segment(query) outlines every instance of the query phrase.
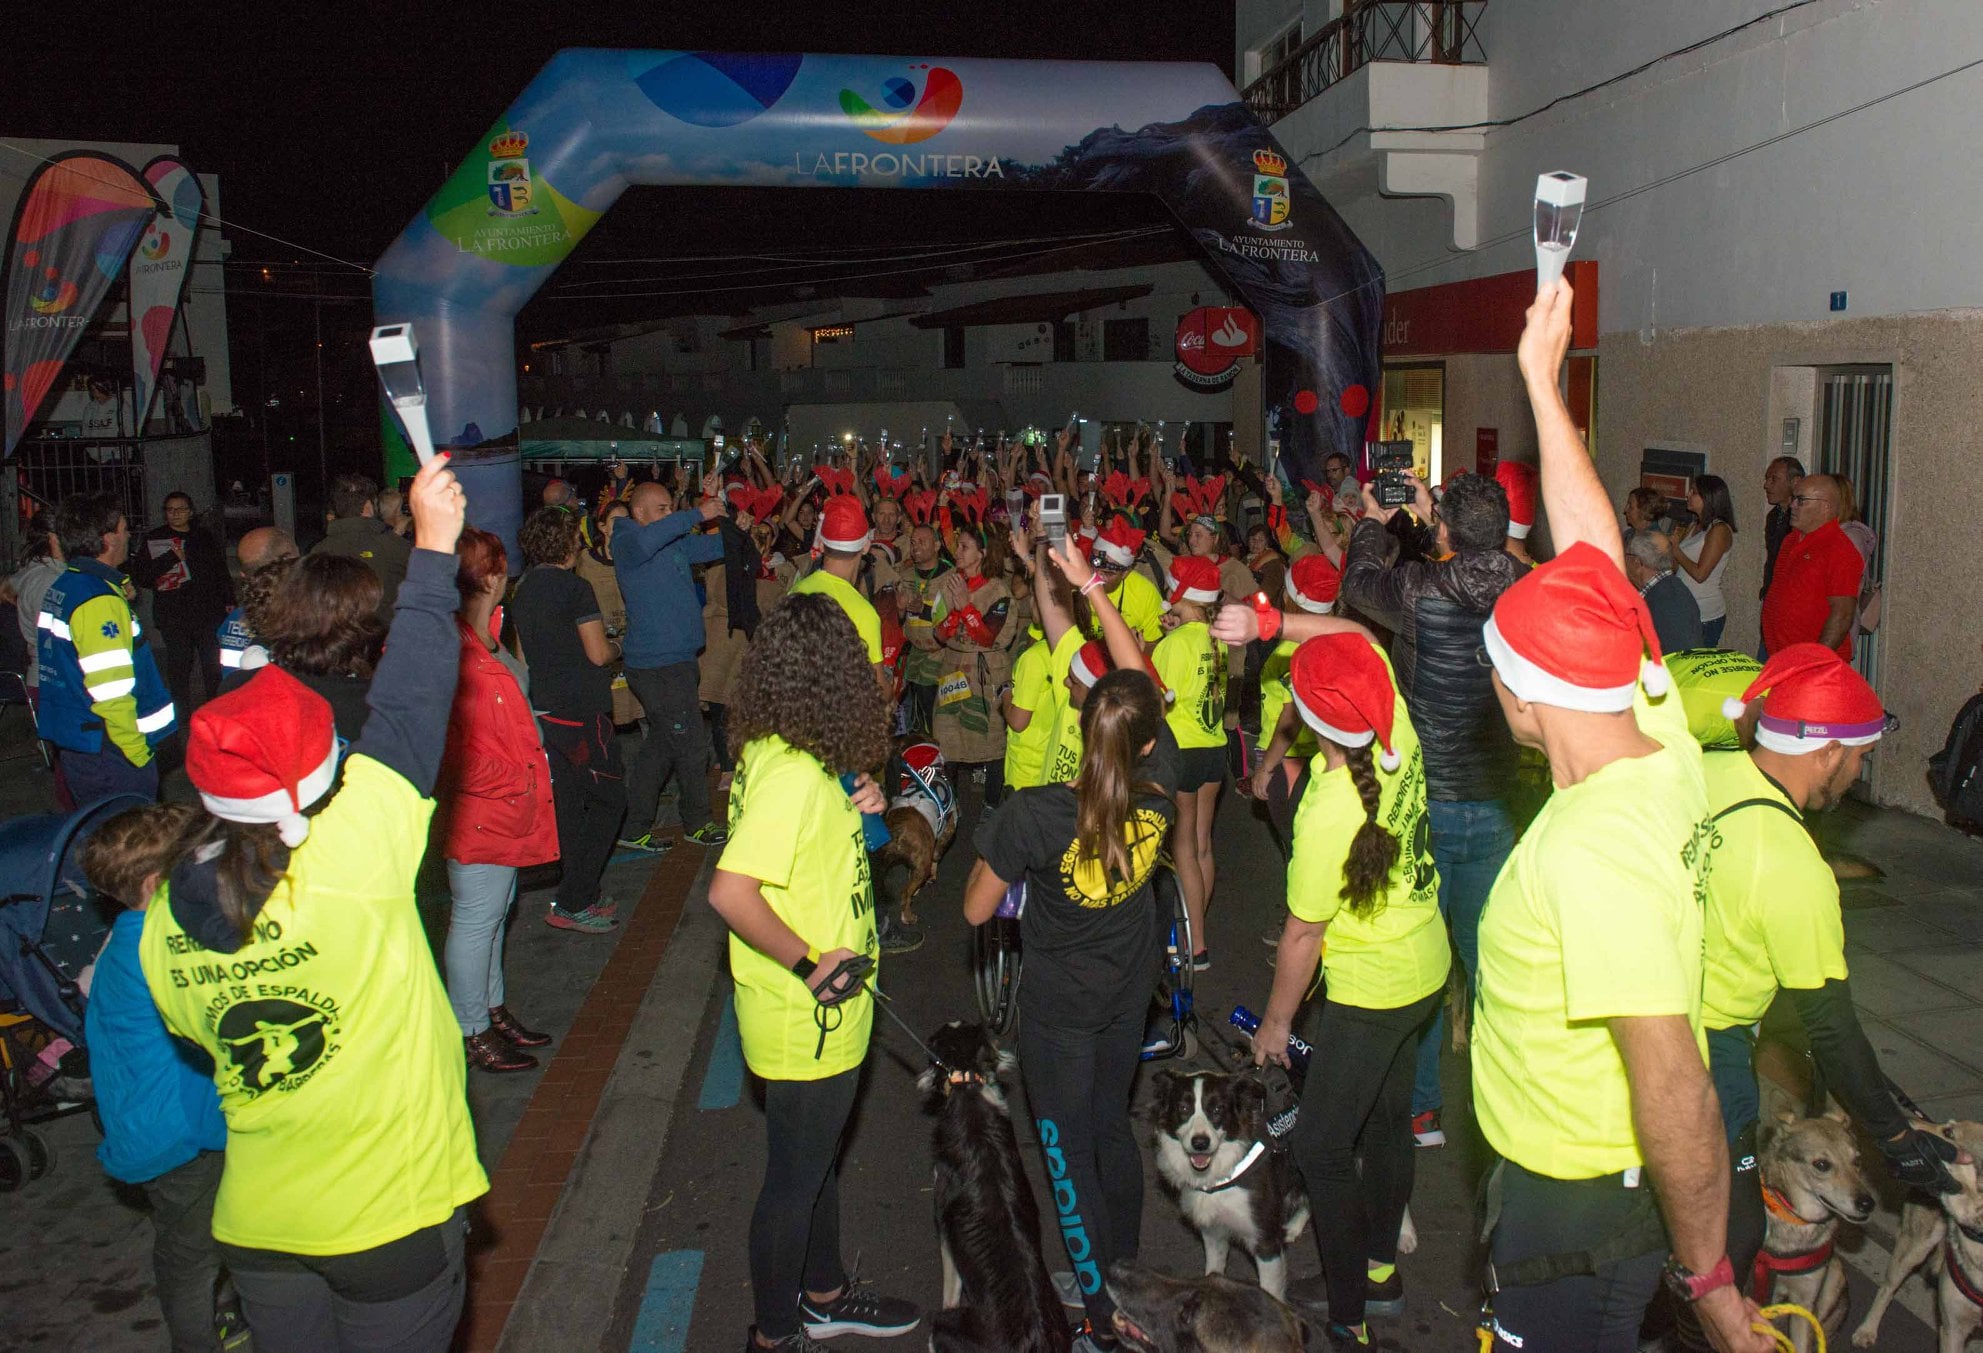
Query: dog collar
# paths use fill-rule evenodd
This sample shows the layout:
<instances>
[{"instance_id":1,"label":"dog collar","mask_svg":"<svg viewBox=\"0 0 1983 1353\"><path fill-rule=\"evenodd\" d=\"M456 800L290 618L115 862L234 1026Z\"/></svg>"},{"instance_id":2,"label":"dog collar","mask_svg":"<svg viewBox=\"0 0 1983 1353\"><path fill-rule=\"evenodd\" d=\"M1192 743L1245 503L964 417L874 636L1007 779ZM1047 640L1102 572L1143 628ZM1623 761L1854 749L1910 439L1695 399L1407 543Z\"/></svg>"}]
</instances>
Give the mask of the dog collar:
<instances>
[{"instance_id":1,"label":"dog collar","mask_svg":"<svg viewBox=\"0 0 1983 1353\"><path fill-rule=\"evenodd\" d=\"M1953 1284L1965 1299L1975 1306L1983 1309L1983 1291L1979 1291L1976 1282L1967 1274L1962 1265L1954 1243L1954 1231L1961 1228L1965 1235L1972 1235L1967 1228L1955 1227L1945 1233L1944 1247L1945 1253L1945 1266Z\"/></svg>"},{"instance_id":2,"label":"dog collar","mask_svg":"<svg viewBox=\"0 0 1983 1353\"><path fill-rule=\"evenodd\" d=\"M1209 1193L1221 1191L1233 1187L1260 1159L1266 1151L1265 1143L1256 1140L1233 1170L1222 1180L1215 1184L1194 1186L1198 1191Z\"/></svg>"},{"instance_id":3,"label":"dog collar","mask_svg":"<svg viewBox=\"0 0 1983 1353\"><path fill-rule=\"evenodd\" d=\"M1767 1185L1761 1185L1761 1192L1766 1209L1770 1215L1791 1225L1810 1226L1819 1223L1804 1218L1794 1210L1785 1196L1779 1191Z\"/></svg>"},{"instance_id":4,"label":"dog collar","mask_svg":"<svg viewBox=\"0 0 1983 1353\"><path fill-rule=\"evenodd\" d=\"M1796 1275L1815 1271L1830 1262L1834 1252L1834 1242L1829 1238L1815 1249L1788 1255L1774 1254L1766 1250L1759 1251L1753 1265L1751 1280L1751 1295L1760 1305L1768 1302L1775 1275Z\"/></svg>"},{"instance_id":5,"label":"dog collar","mask_svg":"<svg viewBox=\"0 0 1983 1353\"><path fill-rule=\"evenodd\" d=\"M946 1074L946 1084L951 1086L972 1084L981 1085L986 1084L986 1079L983 1073L951 1069Z\"/></svg>"}]
</instances>

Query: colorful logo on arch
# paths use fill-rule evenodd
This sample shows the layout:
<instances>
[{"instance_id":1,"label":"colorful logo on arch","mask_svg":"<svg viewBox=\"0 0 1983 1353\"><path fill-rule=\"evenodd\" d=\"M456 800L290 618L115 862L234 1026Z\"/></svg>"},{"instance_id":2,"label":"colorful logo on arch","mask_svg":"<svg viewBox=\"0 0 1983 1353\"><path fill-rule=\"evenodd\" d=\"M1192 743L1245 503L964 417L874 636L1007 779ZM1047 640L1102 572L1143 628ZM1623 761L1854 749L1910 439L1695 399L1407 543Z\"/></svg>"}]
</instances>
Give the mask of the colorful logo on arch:
<instances>
[{"instance_id":1,"label":"colorful logo on arch","mask_svg":"<svg viewBox=\"0 0 1983 1353\"><path fill-rule=\"evenodd\" d=\"M881 98L882 108L876 108L854 90L844 89L839 94L843 112L869 137L888 144L909 145L930 139L947 127L960 110L964 93L960 79L946 67L922 65L910 69L925 71L920 95L913 79L897 76L883 83Z\"/></svg>"}]
</instances>

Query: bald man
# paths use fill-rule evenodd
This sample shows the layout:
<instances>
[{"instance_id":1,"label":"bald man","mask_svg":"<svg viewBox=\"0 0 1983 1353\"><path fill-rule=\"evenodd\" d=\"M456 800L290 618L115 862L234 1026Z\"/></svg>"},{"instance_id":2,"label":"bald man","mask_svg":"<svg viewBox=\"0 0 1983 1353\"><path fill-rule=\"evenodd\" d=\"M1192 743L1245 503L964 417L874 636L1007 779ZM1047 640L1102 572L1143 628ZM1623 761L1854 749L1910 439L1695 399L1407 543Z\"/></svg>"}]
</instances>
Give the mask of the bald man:
<instances>
[{"instance_id":1,"label":"bald man","mask_svg":"<svg viewBox=\"0 0 1983 1353\"><path fill-rule=\"evenodd\" d=\"M1762 633L1767 652L1775 654L1795 643L1817 641L1849 661L1853 651L1853 631L1865 560L1839 525L1840 499L1837 486L1830 474L1810 474L1795 481L1789 503L1792 529L1780 548L1762 608Z\"/></svg>"},{"instance_id":2,"label":"bald man","mask_svg":"<svg viewBox=\"0 0 1983 1353\"><path fill-rule=\"evenodd\" d=\"M223 688L230 688L234 682L269 661L268 649L260 642L247 618L246 597L252 589L246 585L253 575L276 564L299 558L299 550L293 538L279 528L261 527L246 532L235 547L244 585L240 590L242 601L226 614L217 631Z\"/></svg>"}]
</instances>

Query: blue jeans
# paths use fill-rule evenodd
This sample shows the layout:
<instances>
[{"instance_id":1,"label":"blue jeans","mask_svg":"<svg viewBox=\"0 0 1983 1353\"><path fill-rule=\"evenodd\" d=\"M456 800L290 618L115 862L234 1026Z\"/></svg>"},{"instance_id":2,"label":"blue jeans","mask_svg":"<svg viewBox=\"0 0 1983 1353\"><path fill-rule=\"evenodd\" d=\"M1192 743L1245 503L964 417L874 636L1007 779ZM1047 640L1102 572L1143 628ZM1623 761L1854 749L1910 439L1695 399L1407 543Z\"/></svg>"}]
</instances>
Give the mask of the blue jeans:
<instances>
[{"instance_id":1,"label":"blue jeans","mask_svg":"<svg viewBox=\"0 0 1983 1353\"><path fill-rule=\"evenodd\" d=\"M1720 646L1720 641L1726 627L1726 615L1715 619L1702 622L1702 632L1704 645L1711 648Z\"/></svg>"},{"instance_id":2,"label":"blue jeans","mask_svg":"<svg viewBox=\"0 0 1983 1353\"><path fill-rule=\"evenodd\" d=\"M464 1037L480 1033L490 1026L490 1011L505 1003L503 947L509 911L517 895L518 870L515 866L483 863L469 865L449 858L446 863L452 907L444 949L444 966L450 1002Z\"/></svg>"},{"instance_id":3,"label":"blue jeans","mask_svg":"<svg viewBox=\"0 0 1983 1353\"><path fill-rule=\"evenodd\" d=\"M1440 881L1439 903L1471 985L1478 964L1478 929L1488 896L1514 844L1513 822L1504 803L1498 800L1464 801L1428 800L1432 850ZM1418 1052L1412 1107L1413 1116L1441 1107L1443 1100L1439 1078L1439 1054L1445 1031L1444 1006L1440 1004Z\"/></svg>"}]
</instances>

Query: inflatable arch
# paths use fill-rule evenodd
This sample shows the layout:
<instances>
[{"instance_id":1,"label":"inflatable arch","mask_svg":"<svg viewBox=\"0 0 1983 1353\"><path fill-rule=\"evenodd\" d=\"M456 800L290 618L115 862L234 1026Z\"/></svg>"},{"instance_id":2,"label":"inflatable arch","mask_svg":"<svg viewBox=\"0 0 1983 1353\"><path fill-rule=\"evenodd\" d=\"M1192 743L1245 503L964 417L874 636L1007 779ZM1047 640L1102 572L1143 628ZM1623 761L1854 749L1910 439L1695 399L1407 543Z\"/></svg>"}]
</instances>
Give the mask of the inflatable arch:
<instances>
[{"instance_id":1,"label":"inflatable arch","mask_svg":"<svg viewBox=\"0 0 1983 1353\"><path fill-rule=\"evenodd\" d=\"M375 322L415 324L436 445L452 452L478 524L513 542L522 515L514 331L515 315L630 184L1151 192L1171 210L1263 325L1267 404L1292 476L1322 482L1320 459L1333 449L1359 456L1377 378L1383 275L1373 259L1213 65L565 49L548 62L377 263ZM388 473L411 473L411 455L388 413Z\"/></svg>"}]
</instances>

